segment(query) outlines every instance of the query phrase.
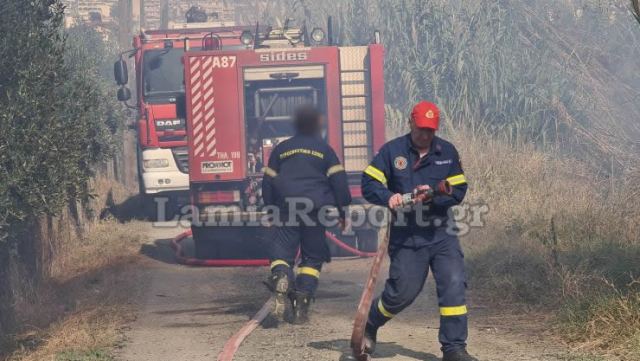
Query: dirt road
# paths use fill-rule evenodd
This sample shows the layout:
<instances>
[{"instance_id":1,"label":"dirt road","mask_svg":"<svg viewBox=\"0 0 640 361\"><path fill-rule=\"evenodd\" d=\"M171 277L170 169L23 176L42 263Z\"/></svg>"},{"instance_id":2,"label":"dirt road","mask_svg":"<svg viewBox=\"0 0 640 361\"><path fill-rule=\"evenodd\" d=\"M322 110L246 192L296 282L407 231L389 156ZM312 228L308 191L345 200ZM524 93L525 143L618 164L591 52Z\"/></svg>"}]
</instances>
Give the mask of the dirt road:
<instances>
[{"instance_id":1,"label":"dirt road","mask_svg":"<svg viewBox=\"0 0 640 361\"><path fill-rule=\"evenodd\" d=\"M126 343L117 356L122 361L172 361L177 360L206 361L215 360L226 340L242 326L263 304L269 296L262 283L266 268L239 268L219 269L186 267L174 264L168 241L180 230L168 228L153 228L149 232L152 242L143 247L142 252L147 259L142 262L145 283L136 296L137 318L126 333ZM339 259L329 264L323 273L312 322L304 327L281 324L270 318L247 339L237 354L235 360L242 361L258 360L291 361L309 360L320 361L350 360L349 340L354 312L368 271L369 261L362 259ZM490 310L476 303L470 298L470 337L469 350L481 360L512 361L547 360L572 360L563 349L547 337L541 322L530 315L523 316L499 314L501 310ZM383 360L439 360L440 352L437 340L438 314L433 281L429 279L422 296L407 310L383 328L379 335L380 343L375 359Z\"/></svg>"}]
</instances>

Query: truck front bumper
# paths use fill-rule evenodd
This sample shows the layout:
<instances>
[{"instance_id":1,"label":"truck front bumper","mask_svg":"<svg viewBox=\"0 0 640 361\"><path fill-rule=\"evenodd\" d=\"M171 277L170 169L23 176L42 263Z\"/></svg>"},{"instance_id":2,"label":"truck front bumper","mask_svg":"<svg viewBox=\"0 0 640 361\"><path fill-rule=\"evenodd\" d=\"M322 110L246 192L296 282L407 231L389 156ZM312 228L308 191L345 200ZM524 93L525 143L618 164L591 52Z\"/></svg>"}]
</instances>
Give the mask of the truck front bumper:
<instances>
[{"instance_id":1,"label":"truck front bumper","mask_svg":"<svg viewBox=\"0 0 640 361\"><path fill-rule=\"evenodd\" d=\"M171 149L146 149L142 151L141 167L142 173L142 180L146 194L157 194L162 192L185 191L189 191L189 175L180 171L173 155ZM150 161L161 161L166 163L161 167L146 167Z\"/></svg>"}]
</instances>

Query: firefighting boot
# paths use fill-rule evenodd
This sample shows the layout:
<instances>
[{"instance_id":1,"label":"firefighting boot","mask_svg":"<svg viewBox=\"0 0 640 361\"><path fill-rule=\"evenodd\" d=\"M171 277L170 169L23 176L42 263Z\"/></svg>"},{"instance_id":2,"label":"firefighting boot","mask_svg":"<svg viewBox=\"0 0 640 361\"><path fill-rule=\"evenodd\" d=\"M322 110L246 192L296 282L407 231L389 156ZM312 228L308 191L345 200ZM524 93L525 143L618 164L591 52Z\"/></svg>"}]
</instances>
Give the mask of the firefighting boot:
<instances>
[{"instance_id":1,"label":"firefighting boot","mask_svg":"<svg viewBox=\"0 0 640 361\"><path fill-rule=\"evenodd\" d=\"M291 302L293 309L293 314L292 323L299 325L307 323L309 320L309 314L311 305L313 301L313 297L308 293L303 292L299 291L296 291L291 294Z\"/></svg>"},{"instance_id":2,"label":"firefighting boot","mask_svg":"<svg viewBox=\"0 0 640 361\"><path fill-rule=\"evenodd\" d=\"M442 361L477 361L479 360L475 358L468 354L466 350L462 349L463 350L459 350L447 352L444 353Z\"/></svg>"},{"instance_id":3,"label":"firefighting boot","mask_svg":"<svg viewBox=\"0 0 640 361\"><path fill-rule=\"evenodd\" d=\"M287 299L290 292L290 284L288 276L285 272L281 271L274 271L269 277L266 283L267 287L273 292L275 296L274 315L279 318L283 320L286 310L288 301Z\"/></svg>"},{"instance_id":4,"label":"firefighting boot","mask_svg":"<svg viewBox=\"0 0 640 361\"><path fill-rule=\"evenodd\" d=\"M365 329L364 336L364 352L369 355L372 355L375 351L376 346L377 342L377 334L378 328L374 327L374 326L367 322Z\"/></svg>"}]
</instances>

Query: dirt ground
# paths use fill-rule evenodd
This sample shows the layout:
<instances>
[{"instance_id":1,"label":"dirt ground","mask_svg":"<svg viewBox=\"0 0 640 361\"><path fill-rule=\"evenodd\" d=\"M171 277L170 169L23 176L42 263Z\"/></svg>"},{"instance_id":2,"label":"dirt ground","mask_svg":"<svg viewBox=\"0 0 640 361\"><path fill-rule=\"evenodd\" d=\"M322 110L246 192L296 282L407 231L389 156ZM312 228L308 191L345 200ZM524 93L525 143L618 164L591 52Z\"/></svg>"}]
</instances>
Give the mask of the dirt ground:
<instances>
[{"instance_id":1,"label":"dirt ground","mask_svg":"<svg viewBox=\"0 0 640 361\"><path fill-rule=\"evenodd\" d=\"M260 309L269 296L262 283L267 268L195 268L176 265L168 245L170 238L179 233L178 229L154 227L148 230L152 241L141 250L146 259L142 262L144 285L135 294L137 313L136 319L125 331L126 340L116 357L123 361L215 360L227 339L232 335ZM292 361L306 360L323 361L350 360L349 340L354 313L369 269L370 259L335 259L323 272L311 323L304 326L295 326L268 318L241 346L234 360L242 361L259 360ZM470 326L469 351L482 361L574 360L565 349L555 342L544 328L542 320L534 315L503 314L504 310L488 308L476 303L471 291L470 300ZM441 355L437 341L438 325L438 313L433 280L429 280L424 292L413 305L381 330L379 336L379 345L375 360L438 360ZM184 241L188 253L192 242Z\"/></svg>"}]
</instances>

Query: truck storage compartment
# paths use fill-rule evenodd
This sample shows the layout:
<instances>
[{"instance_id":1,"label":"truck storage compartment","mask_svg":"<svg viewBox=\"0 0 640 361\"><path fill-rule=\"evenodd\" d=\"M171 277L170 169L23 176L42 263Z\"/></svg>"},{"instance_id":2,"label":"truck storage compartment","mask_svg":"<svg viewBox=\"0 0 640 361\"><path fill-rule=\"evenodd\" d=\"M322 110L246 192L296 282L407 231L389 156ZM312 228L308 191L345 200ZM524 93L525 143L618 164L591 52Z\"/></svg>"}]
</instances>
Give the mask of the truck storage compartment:
<instances>
[{"instance_id":1,"label":"truck storage compartment","mask_svg":"<svg viewBox=\"0 0 640 361\"><path fill-rule=\"evenodd\" d=\"M246 133L247 156L249 174L258 175L266 164L271 150L277 143L295 134L292 124L294 112L300 105L312 104L322 111L326 110L326 83L324 78L325 74L323 66L290 66L286 67L249 68L244 70L244 89Z\"/></svg>"}]
</instances>

